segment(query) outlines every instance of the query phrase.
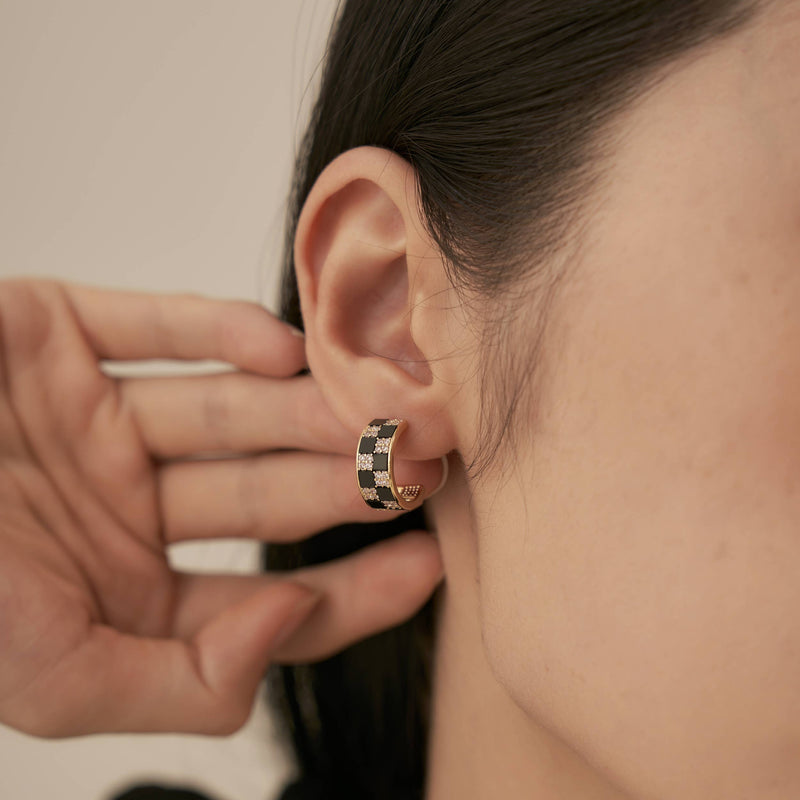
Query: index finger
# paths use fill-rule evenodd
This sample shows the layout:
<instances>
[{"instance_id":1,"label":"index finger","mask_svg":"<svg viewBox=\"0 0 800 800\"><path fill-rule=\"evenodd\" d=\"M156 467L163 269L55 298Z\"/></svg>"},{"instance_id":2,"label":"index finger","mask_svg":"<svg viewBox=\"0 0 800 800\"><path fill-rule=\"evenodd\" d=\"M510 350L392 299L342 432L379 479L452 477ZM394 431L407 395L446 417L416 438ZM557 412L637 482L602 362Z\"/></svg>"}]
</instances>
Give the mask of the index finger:
<instances>
[{"instance_id":1,"label":"index finger","mask_svg":"<svg viewBox=\"0 0 800 800\"><path fill-rule=\"evenodd\" d=\"M257 303L243 300L210 298L194 293L151 293L129 290L115 290L73 283L60 283L61 287L78 318L89 343L99 358L122 360L162 358L173 359L209 359L227 362L245 370L275 377L287 377L295 374L306 365L304 338L292 333L292 328Z\"/></svg>"}]
</instances>

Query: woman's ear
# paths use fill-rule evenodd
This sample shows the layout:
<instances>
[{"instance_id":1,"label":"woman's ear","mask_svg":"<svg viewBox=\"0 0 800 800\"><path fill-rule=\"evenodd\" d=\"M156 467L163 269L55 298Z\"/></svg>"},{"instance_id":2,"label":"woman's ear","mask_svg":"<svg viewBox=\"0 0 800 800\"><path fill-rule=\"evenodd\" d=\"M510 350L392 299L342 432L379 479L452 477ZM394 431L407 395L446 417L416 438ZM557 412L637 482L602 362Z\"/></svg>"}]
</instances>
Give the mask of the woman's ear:
<instances>
[{"instance_id":1,"label":"woman's ear","mask_svg":"<svg viewBox=\"0 0 800 800\"><path fill-rule=\"evenodd\" d=\"M457 446L454 428L455 406L450 402L460 387L448 357L456 347L448 317L458 311L438 248L430 241L419 215L415 174L410 164L392 151L366 145L344 152L327 165L311 189L300 215L293 248L309 365L331 409L356 439L372 418L404 418L410 423L402 443L402 458L427 459L439 457Z\"/></svg>"}]
</instances>

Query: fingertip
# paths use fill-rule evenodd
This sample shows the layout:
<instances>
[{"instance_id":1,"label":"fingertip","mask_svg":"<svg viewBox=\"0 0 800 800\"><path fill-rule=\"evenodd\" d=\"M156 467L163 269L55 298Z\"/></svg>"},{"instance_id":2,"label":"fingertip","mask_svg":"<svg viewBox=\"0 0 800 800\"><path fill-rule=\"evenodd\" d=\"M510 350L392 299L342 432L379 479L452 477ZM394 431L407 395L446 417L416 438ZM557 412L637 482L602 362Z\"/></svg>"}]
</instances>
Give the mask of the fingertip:
<instances>
[{"instance_id":1,"label":"fingertip","mask_svg":"<svg viewBox=\"0 0 800 800\"><path fill-rule=\"evenodd\" d=\"M295 609L315 594L313 590L298 582L275 580L246 598L226 608L210 620L193 639L201 655L202 670L206 683L211 686L221 695L248 694L258 681L268 663L273 641Z\"/></svg>"},{"instance_id":2,"label":"fingertip","mask_svg":"<svg viewBox=\"0 0 800 800\"><path fill-rule=\"evenodd\" d=\"M296 376L308 368L308 361L306 351L305 339L303 335L298 336L298 331L282 323L278 347L271 350L265 347L263 355L268 365L269 374L273 377L287 378Z\"/></svg>"},{"instance_id":3,"label":"fingertip","mask_svg":"<svg viewBox=\"0 0 800 800\"><path fill-rule=\"evenodd\" d=\"M433 584L440 582L444 575L444 564L440 545L437 537L426 531L420 531L414 533L424 540L423 549L425 554L419 557L424 559L427 567L429 569L428 576Z\"/></svg>"},{"instance_id":4,"label":"fingertip","mask_svg":"<svg viewBox=\"0 0 800 800\"><path fill-rule=\"evenodd\" d=\"M271 377L292 377L307 366L307 361L304 335L297 336L299 331L280 319L263 305L242 301L231 306L222 329L224 352L232 355L227 359L240 368Z\"/></svg>"},{"instance_id":5,"label":"fingertip","mask_svg":"<svg viewBox=\"0 0 800 800\"><path fill-rule=\"evenodd\" d=\"M386 569L389 573L393 582L405 585L421 586L427 590L440 581L443 570L443 564L438 541L426 531L422 530L407 531L397 537L398 552L386 561ZM414 595L419 590L415 588Z\"/></svg>"}]
</instances>

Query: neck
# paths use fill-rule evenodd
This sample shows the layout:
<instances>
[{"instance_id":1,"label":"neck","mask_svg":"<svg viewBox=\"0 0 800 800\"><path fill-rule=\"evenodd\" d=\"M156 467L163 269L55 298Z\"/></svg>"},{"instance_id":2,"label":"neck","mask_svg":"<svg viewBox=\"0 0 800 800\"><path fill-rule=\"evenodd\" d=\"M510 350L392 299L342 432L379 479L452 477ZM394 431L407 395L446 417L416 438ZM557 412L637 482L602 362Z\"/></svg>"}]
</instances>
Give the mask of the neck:
<instances>
[{"instance_id":1,"label":"neck","mask_svg":"<svg viewBox=\"0 0 800 800\"><path fill-rule=\"evenodd\" d=\"M450 456L450 476L446 488L431 501L427 512L430 527L440 542L445 569L445 583L440 588L434 661L433 696L425 800L484 800L498 798L505 800L561 800L565 797L579 797L583 800L625 800L624 796L617 791L565 742L524 713L494 676L485 654L481 633L481 590L478 557L480 532L475 530L471 517L468 489L460 460Z\"/></svg>"}]
</instances>

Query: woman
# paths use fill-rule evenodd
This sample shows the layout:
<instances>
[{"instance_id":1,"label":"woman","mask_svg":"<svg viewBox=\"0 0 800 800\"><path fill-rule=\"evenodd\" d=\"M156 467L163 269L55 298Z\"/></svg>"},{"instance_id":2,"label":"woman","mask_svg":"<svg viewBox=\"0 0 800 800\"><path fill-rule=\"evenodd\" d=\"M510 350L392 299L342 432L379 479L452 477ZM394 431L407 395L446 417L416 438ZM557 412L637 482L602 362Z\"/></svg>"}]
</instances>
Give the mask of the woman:
<instances>
[{"instance_id":1,"label":"woman","mask_svg":"<svg viewBox=\"0 0 800 800\"><path fill-rule=\"evenodd\" d=\"M104 627L65 671L50 659L18 694L0 693L2 720L44 736L93 730L233 730L245 720L262 669L271 661L269 695L295 748L300 774L283 798L516 798L776 800L800 796L800 681L798 491L800 348L798 247L800 7L796 2L632 2L350 2L341 8L329 43L321 91L300 156L289 215L282 316L305 330L306 375L299 340L243 305L202 343L185 334L180 317L218 313L188 297L159 306L157 337L122 297L103 307L85 286L46 321L80 320L85 337L54 346L40 380L59 372L54 357L93 344L95 355L124 358L164 348L187 357L219 355L262 377L236 389L244 407L270 407L270 423L225 405L223 433L199 431L186 383L93 384L86 350L84 399L53 409L59 422L33 426L43 449L78 433L85 481L128 527L150 532L145 547L85 536L86 569L65 586L84 585L84 620L112 620L125 639ZM268 541L264 565L291 578L232 582L179 576L172 593L137 595L147 575L168 584L161 559L160 528L169 539L246 533ZM409 513L367 507L353 476L352 455L367 438L392 439L392 481L425 486ZM145 469L141 451L171 457L209 449L251 450L269 448L263 481L247 479L242 511L225 493L230 469L210 464ZM43 332L22 348L11 334L29 318L3 303L11 407L21 416ZM11 535L14 577L49 563L51 517L19 490L20 529L38 519L38 535ZM34 632L23 613L11 643L33 660L57 636L65 649L79 633L51 626ZM308 585L324 597L278 645L275 631ZM369 438L366 427L375 420L405 419L405 432ZM93 652L101 679L89 694L82 684ZM152 479L173 490L160 510L152 502ZM444 488L433 496L444 455L450 468ZM126 647L142 671L112 661ZM122 408L140 428L114 429ZM184 637L186 643L135 639L131 635ZM43 720L53 696L64 705L51 721ZM139 476L126 494L119 490L119 476ZM52 596L32 598L43 614ZM119 579L101 583L110 564Z\"/></svg>"}]
</instances>

